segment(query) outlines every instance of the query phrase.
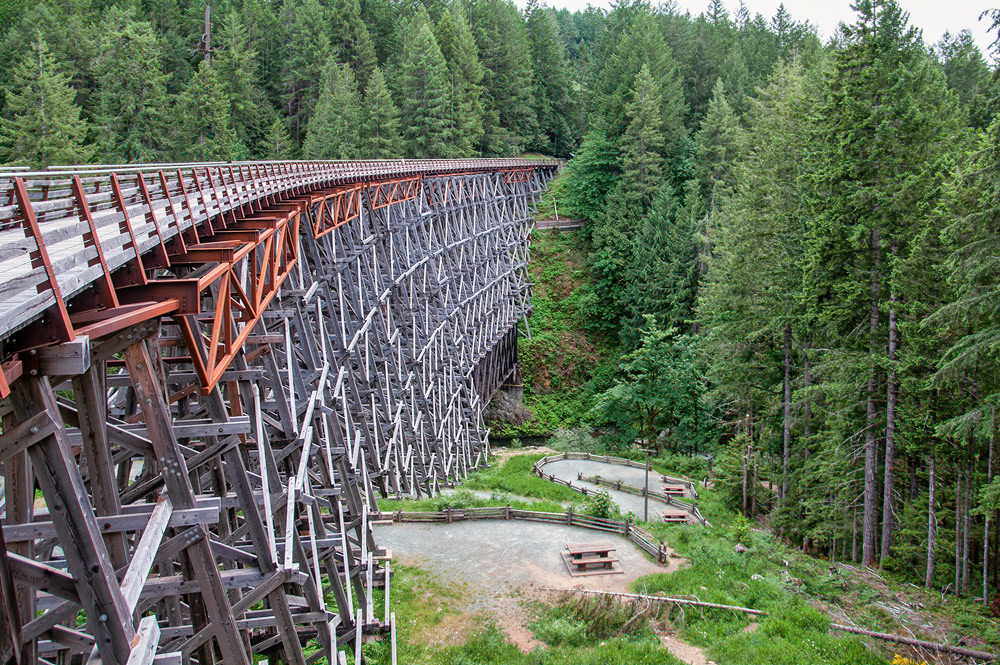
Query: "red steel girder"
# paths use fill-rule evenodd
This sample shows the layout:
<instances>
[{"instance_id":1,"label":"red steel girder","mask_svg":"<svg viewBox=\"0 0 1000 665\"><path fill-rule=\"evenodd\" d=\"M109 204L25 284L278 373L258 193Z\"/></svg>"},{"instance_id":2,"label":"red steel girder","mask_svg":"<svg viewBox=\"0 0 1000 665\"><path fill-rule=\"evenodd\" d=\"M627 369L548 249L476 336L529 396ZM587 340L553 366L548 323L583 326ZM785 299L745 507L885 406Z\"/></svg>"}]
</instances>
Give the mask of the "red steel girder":
<instances>
[{"instance_id":1,"label":"red steel girder","mask_svg":"<svg viewBox=\"0 0 1000 665\"><path fill-rule=\"evenodd\" d=\"M315 207L316 211L312 223L314 237L319 238L359 216L361 207L361 193L367 191L371 208L378 209L415 198L419 194L421 178L417 177L358 183L310 193L309 203L311 208Z\"/></svg>"},{"instance_id":2,"label":"red steel girder","mask_svg":"<svg viewBox=\"0 0 1000 665\"><path fill-rule=\"evenodd\" d=\"M274 226L261 230L257 239L246 242L234 250L232 258L218 263L200 277L189 279L154 280L145 286L133 290L123 297L156 300L172 297L180 301L180 307L173 315L189 350L192 363L200 381L202 394L208 394L216 385L253 330L257 322L296 264L301 210L291 210ZM207 312L201 308L204 302L210 303Z\"/></svg>"}]
</instances>

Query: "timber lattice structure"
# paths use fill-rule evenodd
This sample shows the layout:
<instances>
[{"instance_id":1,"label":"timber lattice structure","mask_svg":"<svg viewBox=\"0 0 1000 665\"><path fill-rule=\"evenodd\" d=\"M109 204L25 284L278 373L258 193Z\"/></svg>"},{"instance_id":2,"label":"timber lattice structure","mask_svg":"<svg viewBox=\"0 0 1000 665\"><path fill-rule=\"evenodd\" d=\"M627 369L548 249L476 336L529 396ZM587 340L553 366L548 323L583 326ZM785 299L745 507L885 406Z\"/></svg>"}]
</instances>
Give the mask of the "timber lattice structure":
<instances>
[{"instance_id":1,"label":"timber lattice structure","mask_svg":"<svg viewBox=\"0 0 1000 665\"><path fill-rule=\"evenodd\" d=\"M0 462L3 472L0 543L0 663L183 663L248 665L261 655L287 663L344 662L347 646L359 663L362 641L392 630L389 562L371 535L377 496L432 494L485 463L490 443L479 412L517 369L517 323L531 309L527 264L533 202L557 167L556 162L517 160L378 161L372 162L289 162L73 168L36 173L0 172ZM385 606L375 602L376 587L384 588Z\"/></svg>"}]
</instances>

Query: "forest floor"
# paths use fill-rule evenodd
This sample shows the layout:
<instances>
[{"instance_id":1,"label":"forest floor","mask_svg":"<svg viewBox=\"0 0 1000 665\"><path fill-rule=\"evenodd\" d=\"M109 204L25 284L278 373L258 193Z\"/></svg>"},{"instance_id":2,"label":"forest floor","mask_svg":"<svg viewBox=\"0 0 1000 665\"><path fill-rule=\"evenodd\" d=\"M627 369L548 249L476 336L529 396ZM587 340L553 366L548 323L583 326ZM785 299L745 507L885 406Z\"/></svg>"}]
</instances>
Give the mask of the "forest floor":
<instances>
[{"instance_id":1,"label":"forest floor","mask_svg":"<svg viewBox=\"0 0 1000 665\"><path fill-rule=\"evenodd\" d=\"M431 665L670 664L708 665L794 665L815 662L827 665L873 665L890 662L897 654L917 664L956 664L967 661L830 632L830 622L990 651L1000 649L1000 624L974 603L936 594L848 564L832 564L783 545L773 534L740 523L711 490L702 492L700 505L713 527L645 524L677 554L668 567L658 566L624 540L617 548L627 574L570 578L557 554L566 540L596 535L555 533L548 524L460 522L448 525L411 524L380 528L376 537L396 554L392 591L393 605L400 620L400 662ZM390 509L425 510L511 503L538 509L560 509L568 502L586 509L579 494L531 475L531 465L542 456L536 449L496 450L493 467L472 475L464 491L423 501L389 501ZM685 596L711 602L763 609L770 616L758 618L718 611L648 611L637 621L644 608L627 606L614 610L543 591L542 587L587 588ZM374 663L387 662L375 644L365 648ZM750 543L745 553L735 551L736 541Z\"/></svg>"}]
</instances>

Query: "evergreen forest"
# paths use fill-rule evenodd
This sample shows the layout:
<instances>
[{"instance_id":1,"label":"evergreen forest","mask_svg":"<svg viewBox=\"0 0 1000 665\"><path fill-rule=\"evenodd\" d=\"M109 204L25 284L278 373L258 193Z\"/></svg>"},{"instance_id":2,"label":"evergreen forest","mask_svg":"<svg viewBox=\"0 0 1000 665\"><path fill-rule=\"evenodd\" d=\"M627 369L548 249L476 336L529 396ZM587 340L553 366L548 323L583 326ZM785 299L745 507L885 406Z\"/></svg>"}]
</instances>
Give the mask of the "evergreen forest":
<instances>
[{"instance_id":1,"label":"evergreen forest","mask_svg":"<svg viewBox=\"0 0 1000 665\"><path fill-rule=\"evenodd\" d=\"M558 241L535 235L544 273L523 352L528 422L501 425L507 434L598 431L605 446L621 450L642 439L659 454L711 455L712 474L732 506L752 518L764 515L781 538L819 556L877 566L929 588L988 601L1000 586L1000 480L996 476L997 407L1000 402L1000 86L995 67L966 30L928 43L895 0L858 0L836 35L823 41L814 26L781 8L770 18L712 0L700 15L638 0L578 12L499 0L1 0L0 5L0 163L35 168L61 164L270 159L442 158L542 154L569 160L544 204L583 221L583 229ZM1000 11L984 17L1000 35Z\"/></svg>"}]
</instances>

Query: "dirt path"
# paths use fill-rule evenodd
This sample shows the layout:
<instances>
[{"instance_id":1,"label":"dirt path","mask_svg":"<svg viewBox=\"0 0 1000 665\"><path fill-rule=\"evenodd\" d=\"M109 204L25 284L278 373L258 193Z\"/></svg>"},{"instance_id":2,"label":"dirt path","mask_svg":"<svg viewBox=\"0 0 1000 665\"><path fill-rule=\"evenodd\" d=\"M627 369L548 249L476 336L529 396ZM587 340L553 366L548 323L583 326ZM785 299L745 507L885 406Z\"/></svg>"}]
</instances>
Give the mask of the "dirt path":
<instances>
[{"instance_id":1,"label":"dirt path","mask_svg":"<svg viewBox=\"0 0 1000 665\"><path fill-rule=\"evenodd\" d=\"M689 665L714 665L713 661L708 660L702 649L684 642L672 635L659 635L661 645L670 651L672 655L681 660Z\"/></svg>"}]
</instances>

